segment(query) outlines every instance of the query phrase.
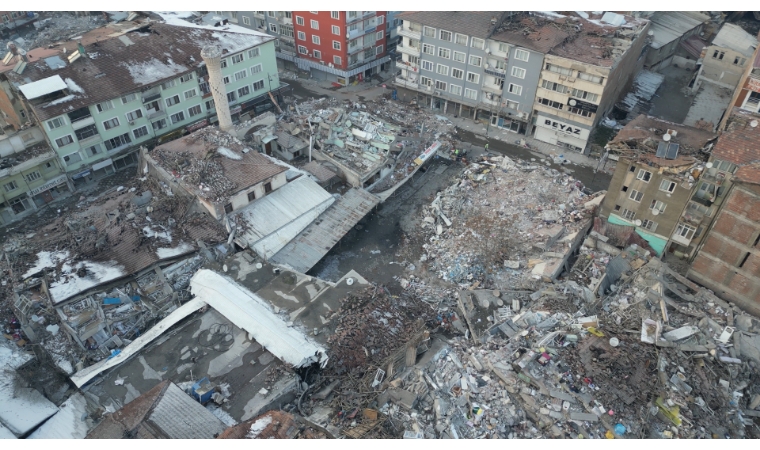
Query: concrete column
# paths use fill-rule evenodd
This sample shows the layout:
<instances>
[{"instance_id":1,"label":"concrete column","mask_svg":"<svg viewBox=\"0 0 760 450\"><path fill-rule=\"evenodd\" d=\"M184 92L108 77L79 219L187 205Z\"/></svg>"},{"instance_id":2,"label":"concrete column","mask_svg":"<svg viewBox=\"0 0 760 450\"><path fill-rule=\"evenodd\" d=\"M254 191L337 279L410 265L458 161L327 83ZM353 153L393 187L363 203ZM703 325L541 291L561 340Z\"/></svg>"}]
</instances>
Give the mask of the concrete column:
<instances>
[{"instance_id":1,"label":"concrete column","mask_svg":"<svg viewBox=\"0 0 760 450\"><path fill-rule=\"evenodd\" d=\"M462 108L463 104L461 103L459 103L459 109L458 116L461 117L462 113Z\"/></svg>"},{"instance_id":2,"label":"concrete column","mask_svg":"<svg viewBox=\"0 0 760 450\"><path fill-rule=\"evenodd\" d=\"M444 100L443 114L446 114L447 112L448 101L446 100Z\"/></svg>"},{"instance_id":3,"label":"concrete column","mask_svg":"<svg viewBox=\"0 0 760 450\"><path fill-rule=\"evenodd\" d=\"M477 112L478 110L476 107L473 111L473 120L475 120L477 116Z\"/></svg>"},{"instance_id":4,"label":"concrete column","mask_svg":"<svg viewBox=\"0 0 760 450\"><path fill-rule=\"evenodd\" d=\"M228 133L232 131L233 127L226 91L224 86L220 63L222 54L221 49L218 45L207 45L201 51L201 56L206 64L209 75L209 84L215 103L217 115L219 122L219 128L223 131Z\"/></svg>"}]
</instances>

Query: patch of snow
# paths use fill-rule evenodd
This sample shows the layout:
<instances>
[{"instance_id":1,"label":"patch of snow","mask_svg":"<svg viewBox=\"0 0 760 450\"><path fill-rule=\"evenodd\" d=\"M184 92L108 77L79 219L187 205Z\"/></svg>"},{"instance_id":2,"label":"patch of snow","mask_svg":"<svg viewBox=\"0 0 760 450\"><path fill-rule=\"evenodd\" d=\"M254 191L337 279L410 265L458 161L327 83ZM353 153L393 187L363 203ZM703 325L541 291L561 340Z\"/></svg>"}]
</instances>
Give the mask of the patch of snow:
<instances>
[{"instance_id":1,"label":"patch of snow","mask_svg":"<svg viewBox=\"0 0 760 450\"><path fill-rule=\"evenodd\" d=\"M172 239L170 231L156 231L146 225L143 229L144 234L148 237L154 237L157 239L162 239L171 244Z\"/></svg>"},{"instance_id":2,"label":"patch of snow","mask_svg":"<svg viewBox=\"0 0 760 450\"><path fill-rule=\"evenodd\" d=\"M589 19L589 14L584 11L575 11L575 13L579 15L581 17L585 19Z\"/></svg>"},{"instance_id":3,"label":"patch of snow","mask_svg":"<svg viewBox=\"0 0 760 450\"><path fill-rule=\"evenodd\" d=\"M215 42L208 42L202 43L202 45L215 44L221 44L228 52L232 53L264 43L275 39L267 34L230 23L221 27L216 27L209 25L201 25L193 23L184 19L189 19L193 17L193 12L155 12L164 20L166 24L182 27L213 31L212 37L218 40ZM197 40L201 36L190 36ZM258 39L251 39L254 37Z\"/></svg>"},{"instance_id":4,"label":"patch of snow","mask_svg":"<svg viewBox=\"0 0 760 450\"><path fill-rule=\"evenodd\" d=\"M0 423L0 440L7 439L16 439L16 437L13 433Z\"/></svg>"},{"instance_id":5,"label":"patch of snow","mask_svg":"<svg viewBox=\"0 0 760 450\"><path fill-rule=\"evenodd\" d=\"M54 303L58 303L87 289L120 277L126 275L124 268L113 261L104 264L88 261L78 263L74 266L66 265L58 280L51 283L49 291ZM76 272L84 266L88 272L84 277L79 277Z\"/></svg>"},{"instance_id":6,"label":"patch of snow","mask_svg":"<svg viewBox=\"0 0 760 450\"><path fill-rule=\"evenodd\" d=\"M268 415L257 420L252 424L249 432L246 437L250 439L255 439L266 427L272 423L272 417Z\"/></svg>"},{"instance_id":7,"label":"patch of snow","mask_svg":"<svg viewBox=\"0 0 760 450\"><path fill-rule=\"evenodd\" d=\"M70 78L65 78L64 81L68 87L69 90L73 92L84 94L84 90L74 81Z\"/></svg>"},{"instance_id":8,"label":"patch of snow","mask_svg":"<svg viewBox=\"0 0 760 450\"><path fill-rule=\"evenodd\" d=\"M195 249L193 246L187 243L182 243L176 247L172 248L159 248L156 252L157 256L161 259L169 258L171 257L180 255Z\"/></svg>"},{"instance_id":9,"label":"patch of snow","mask_svg":"<svg viewBox=\"0 0 760 450\"><path fill-rule=\"evenodd\" d=\"M186 66L174 63L172 59L168 59L166 63L155 58L151 58L148 62L123 64L128 70L133 80L136 84L143 85L149 84L162 79L171 78L180 73L189 70Z\"/></svg>"},{"instance_id":10,"label":"patch of snow","mask_svg":"<svg viewBox=\"0 0 760 450\"><path fill-rule=\"evenodd\" d=\"M216 417L223 423L228 427L236 426L238 423L232 416L221 408L217 407L218 408L212 408L209 406L205 407Z\"/></svg>"},{"instance_id":11,"label":"patch of snow","mask_svg":"<svg viewBox=\"0 0 760 450\"><path fill-rule=\"evenodd\" d=\"M69 251L56 251L52 252L42 251L37 254L37 261L35 265L22 275L23 280L41 271L46 268L52 268L56 267L58 263L62 262L68 259L69 255Z\"/></svg>"},{"instance_id":12,"label":"patch of snow","mask_svg":"<svg viewBox=\"0 0 760 450\"><path fill-rule=\"evenodd\" d=\"M76 98L76 95L71 94L71 95L66 96L53 101L43 106L43 108L45 108L72 100L72 99Z\"/></svg>"},{"instance_id":13,"label":"patch of snow","mask_svg":"<svg viewBox=\"0 0 760 450\"><path fill-rule=\"evenodd\" d=\"M557 13L552 11L537 11L536 14L543 15L548 17L557 18L565 18L566 16Z\"/></svg>"},{"instance_id":14,"label":"patch of snow","mask_svg":"<svg viewBox=\"0 0 760 450\"><path fill-rule=\"evenodd\" d=\"M48 400L38 391L34 389L17 386L12 377L19 376L14 372L6 370L0 370L0 423L4 424L15 436L21 436L29 432L58 411L58 407ZM0 355L0 360L5 359ZM4 369L8 366L2 366Z\"/></svg>"},{"instance_id":15,"label":"patch of snow","mask_svg":"<svg viewBox=\"0 0 760 450\"><path fill-rule=\"evenodd\" d=\"M225 147L219 147L217 150L218 153L230 159L235 160L242 160L242 156L230 149Z\"/></svg>"},{"instance_id":16,"label":"patch of snow","mask_svg":"<svg viewBox=\"0 0 760 450\"><path fill-rule=\"evenodd\" d=\"M58 412L30 435L27 439L85 439L89 429L87 421L82 420L82 417L87 414L87 403L85 397L79 393L75 393L62 404Z\"/></svg>"}]
</instances>

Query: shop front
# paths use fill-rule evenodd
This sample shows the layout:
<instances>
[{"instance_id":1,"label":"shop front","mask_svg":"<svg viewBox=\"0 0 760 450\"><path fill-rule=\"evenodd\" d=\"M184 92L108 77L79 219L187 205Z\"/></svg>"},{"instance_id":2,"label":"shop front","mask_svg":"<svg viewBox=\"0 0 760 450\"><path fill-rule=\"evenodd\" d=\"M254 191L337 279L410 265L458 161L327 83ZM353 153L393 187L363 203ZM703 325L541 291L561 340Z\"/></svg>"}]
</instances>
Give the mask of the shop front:
<instances>
[{"instance_id":1,"label":"shop front","mask_svg":"<svg viewBox=\"0 0 760 450\"><path fill-rule=\"evenodd\" d=\"M534 136L537 140L583 153L589 138L590 130L581 125L555 119L538 113L536 117L535 131Z\"/></svg>"},{"instance_id":2,"label":"shop front","mask_svg":"<svg viewBox=\"0 0 760 450\"><path fill-rule=\"evenodd\" d=\"M39 207L43 206L66 194L69 190L66 184L67 179L66 175L61 175L50 180L44 184L34 189L30 190L29 195L33 200L36 206Z\"/></svg>"}]
</instances>

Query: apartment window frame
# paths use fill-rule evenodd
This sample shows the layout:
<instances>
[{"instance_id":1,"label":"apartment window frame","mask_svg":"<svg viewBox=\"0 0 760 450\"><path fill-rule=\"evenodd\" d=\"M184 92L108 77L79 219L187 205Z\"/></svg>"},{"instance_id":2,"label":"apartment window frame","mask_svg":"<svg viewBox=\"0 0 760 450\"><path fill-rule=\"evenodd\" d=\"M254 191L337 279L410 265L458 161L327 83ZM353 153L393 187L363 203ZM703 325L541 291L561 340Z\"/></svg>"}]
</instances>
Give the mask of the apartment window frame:
<instances>
[{"instance_id":1,"label":"apartment window frame","mask_svg":"<svg viewBox=\"0 0 760 450\"><path fill-rule=\"evenodd\" d=\"M477 49L484 50L485 46L485 40L480 38L472 37L471 40L470 46Z\"/></svg>"},{"instance_id":2,"label":"apartment window frame","mask_svg":"<svg viewBox=\"0 0 760 450\"><path fill-rule=\"evenodd\" d=\"M247 52L249 59L252 58L260 56L260 50L257 46L256 48L251 49Z\"/></svg>"},{"instance_id":3,"label":"apartment window frame","mask_svg":"<svg viewBox=\"0 0 760 450\"><path fill-rule=\"evenodd\" d=\"M545 70L555 73L556 73L562 76L571 77L573 76L573 70L553 64L549 63L545 63Z\"/></svg>"},{"instance_id":4,"label":"apartment window frame","mask_svg":"<svg viewBox=\"0 0 760 450\"><path fill-rule=\"evenodd\" d=\"M84 149L85 153L89 156L87 157L92 157L98 154L103 153L103 149L102 145L99 143L88 147Z\"/></svg>"},{"instance_id":5,"label":"apartment window frame","mask_svg":"<svg viewBox=\"0 0 760 450\"><path fill-rule=\"evenodd\" d=\"M509 83L508 89L508 93L518 96L521 96L523 88L521 85L518 85L513 83ZM497 81L499 81L503 82L503 79L497 77Z\"/></svg>"},{"instance_id":6,"label":"apartment window frame","mask_svg":"<svg viewBox=\"0 0 760 450\"><path fill-rule=\"evenodd\" d=\"M564 110L564 104L550 99L539 97L537 97L537 103L538 103L544 106L559 110Z\"/></svg>"},{"instance_id":7,"label":"apartment window frame","mask_svg":"<svg viewBox=\"0 0 760 450\"><path fill-rule=\"evenodd\" d=\"M435 54L435 50L436 46L427 43L423 43L421 47L421 51L422 53L434 56Z\"/></svg>"},{"instance_id":8,"label":"apartment window frame","mask_svg":"<svg viewBox=\"0 0 760 450\"><path fill-rule=\"evenodd\" d=\"M178 93L174 95L165 99L165 104L167 108L178 104L181 103L180 97ZM229 80L229 77L225 77L227 80ZM228 81L224 84L226 84L230 82Z\"/></svg>"},{"instance_id":9,"label":"apartment window frame","mask_svg":"<svg viewBox=\"0 0 760 450\"><path fill-rule=\"evenodd\" d=\"M135 139L136 140L149 135L149 133L147 125L144 125L140 127L132 130L132 133Z\"/></svg>"},{"instance_id":10,"label":"apartment window frame","mask_svg":"<svg viewBox=\"0 0 760 450\"><path fill-rule=\"evenodd\" d=\"M684 238L690 241L694 236L698 228L679 222L673 234Z\"/></svg>"},{"instance_id":11,"label":"apartment window frame","mask_svg":"<svg viewBox=\"0 0 760 450\"><path fill-rule=\"evenodd\" d=\"M264 81L263 79L257 81L252 84L252 89L253 87L254 92L259 90L264 89ZM261 86L257 88L257 85Z\"/></svg>"},{"instance_id":12,"label":"apartment window frame","mask_svg":"<svg viewBox=\"0 0 760 450\"><path fill-rule=\"evenodd\" d=\"M542 81L541 88L545 89L563 94L567 94L570 90L570 88L562 84L548 80L544 79Z\"/></svg>"},{"instance_id":13,"label":"apartment window frame","mask_svg":"<svg viewBox=\"0 0 760 450\"><path fill-rule=\"evenodd\" d=\"M24 177L27 181L28 182L32 182L41 178L42 176L40 172L36 170L24 175Z\"/></svg>"},{"instance_id":14,"label":"apartment window frame","mask_svg":"<svg viewBox=\"0 0 760 450\"><path fill-rule=\"evenodd\" d=\"M653 199L649 207L650 210L656 210L658 211L658 215L664 213L668 205L664 202L659 200Z\"/></svg>"},{"instance_id":15,"label":"apartment window frame","mask_svg":"<svg viewBox=\"0 0 760 450\"><path fill-rule=\"evenodd\" d=\"M447 76L449 76L450 67L446 65L442 64L438 64L437 63L435 72L440 75Z\"/></svg>"},{"instance_id":16,"label":"apartment window frame","mask_svg":"<svg viewBox=\"0 0 760 450\"><path fill-rule=\"evenodd\" d=\"M450 59L451 55L451 49L446 48L442 47L439 47L438 52L438 57L441 58L446 59Z\"/></svg>"},{"instance_id":17,"label":"apartment window frame","mask_svg":"<svg viewBox=\"0 0 760 450\"><path fill-rule=\"evenodd\" d=\"M524 61L522 62L527 62L529 61L530 53L529 51L519 48L515 48L514 58L517 60ZM524 58L520 56L524 54Z\"/></svg>"},{"instance_id":18,"label":"apartment window frame","mask_svg":"<svg viewBox=\"0 0 760 450\"><path fill-rule=\"evenodd\" d=\"M250 18L247 16L242 16L242 20L244 25L248 25L249 26L251 25Z\"/></svg>"},{"instance_id":19,"label":"apartment window frame","mask_svg":"<svg viewBox=\"0 0 760 450\"><path fill-rule=\"evenodd\" d=\"M59 128L67 124L63 116L60 116L53 119L46 121L47 126L49 131ZM53 126L53 123L57 123L57 125Z\"/></svg>"},{"instance_id":20,"label":"apartment window frame","mask_svg":"<svg viewBox=\"0 0 760 450\"><path fill-rule=\"evenodd\" d=\"M652 232L656 232L657 227L658 223L648 219L644 219L643 221L642 219L642 223L641 227L646 229Z\"/></svg>"},{"instance_id":21,"label":"apartment window frame","mask_svg":"<svg viewBox=\"0 0 760 450\"><path fill-rule=\"evenodd\" d=\"M137 100L137 94L135 93L131 93L121 97L121 101L123 105L131 102Z\"/></svg>"},{"instance_id":22,"label":"apartment window frame","mask_svg":"<svg viewBox=\"0 0 760 450\"><path fill-rule=\"evenodd\" d=\"M665 179L660 182L659 190L665 192L669 193L673 193L674 192L677 185L678 184L670 180Z\"/></svg>"},{"instance_id":23,"label":"apartment window frame","mask_svg":"<svg viewBox=\"0 0 760 450\"><path fill-rule=\"evenodd\" d=\"M340 11L331 11L330 14L331 14L331 18L334 19L339 20L340 18Z\"/></svg>"},{"instance_id":24,"label":"apartment window frame","mask_svg":"<svg viewBox=\"0 0 760 450\"><path fill-rule=\"evenodd\" d=\"M194 117L203 113L203 110L200 104L198 104L188 108L188 116L190 117ZM197 110L197 112L193 112Z\"/></svg>"},{"instance_id":25,"label":"apartment window frame","mask_svg":"<svg viewBox=\"0 0 760 450\"><path fill-rule=\"evenodd\" d=\"M299 16L297 16L295 17L296 21L296 24L300 26L304 26L305 22L303 17Z\"/></svg>"},{"instance_id":26,"label":"apartment window frame","mask_svg":"<svg viewBox=\"0 0 760 450\"><path fill-rule=\"evenodd\" d=\"M451 77L456 79L463 80L464 78L464 70L459 68L453 67L452 65L451 72ZM455 74L458 73L458 76Z\"/></svg>"},{"instance_id":27,"label":"apartment window frame","mask_svg":"<svg viewBox=\"0 0 760 450\"><path fill-rule=\"evenodd\" d=\"M143 113L142 108L137 108L136 110L130 111L125 114L125 118L127 119L127 122L133 122L136 120L144 117Z\"/></svg>"},{"instance_id":28,"label":"apartment window frame","mask_svg":"<svg viewBox=\"0 0 760 450\"><path fill-rule=\"evenodd\" d=\"M473 89L465 88L464 92L464 96L465 98L477 101L478 97L478 90ZM468 92L472 93L474 95L469 95Z\"/></svg>"},{"instance_id":29,"label":"apartment window frame","mask_svg":"<svg viewBox=\"0 0 760 450\"><path fill-rule=\"evenodd\" d=\"M480 74L468 71L466 77L466 82L472 83L475 84L479 84L480 82Z\"/></svg>"},{"instance_id":30,"label":"apartment window frame","mask_svg":"<svg viewBox=\"0 0 760 450\"><path fill-rule=\"evenodd\" d=\"M649 180L650 182L653 173L642 168L637 172L636 179L639 180L646 182L644 183L649 183Z\"/></svg>"},{"instance_id":31,"label":"apartment window frame","mask_svg":"<svg viewBox=\"0 0 760 450\"><path fill-rule=\"evenodd\" d=\"M453 51L452 60L461 63L466 63L466 53L463 52Z\"/></svg>"},{"instance_id":32,"label":"apartment window frame","mask_svg":"<svg viewBox=\"0 0 760 450\"><path fill-rule=\"evenodd\" d=\"M643 192L633 189L632 189L628 197L631 200L635 202L640 203L643 198Z\"/></svg>"},{"instance_id":33,"label":"apartment window frame","mask_svg":"<svg viewBox=\"0 0 760 450\"><path fill-rule=\"evenodd\" d=\"M319 23L317 20L313 19L311 19L310 22L310 28L315 30L319 30Z\"/></svg>"},{"instance_id":34,"label":"apartment window frame","mask_svg":"<svg viewBox=\"0 0 760 450\"><path fill-rule=\"evenodd\" d=\"M162 118L151 122L151 127L155 130L160 130L168 127L168 122L167 124L166 118Z\"/></svg>"},{"instance_id":35,"label":"apartment window frame","mask_svg":"<svg viewBox=\"0 0 760 450\"><path fill-rule=\"evenodd\" d=\"M581 72L579 71L577 78L586 81L593 83L599 84L603 84L604 80L604 77L587 73L585 72Z\"/></svg>"},{"instance_id":36,"label":"apartment window frame","mask_svg":"<svg viewBox=\"0 0 760 450\"><path fill-rule=\"evenodd\" d=\"M468 46L469 38L469 36L460 33L456 33L455 36L455 43L459 45L466 46L464 47ZM462 43L462 38L464 38Z\"/></svg>"},{"instance_id":37,"label":"apartment window frame","mask_svg":"<svg viewBox=\"0 0 760 450\"><path fill-rule=\"evenodd\" d=\"M129 133L124 133L124 134L116 136L110 139L104 141L104 144L108 152L109 151L115 150L125 146L132 143L131 136L130 138ZM108 148L110 144L113 147Z\"/></svg>"},{"instance_id":38,"label":"apartment window frame","mask_svg":"<svg viewBox=\"0 0 760 450\"><path fill-rule=\"evenodd\" d=\"M449 31L441 29L439 31L439 40L445 41L447 42L451 42L453 38L453 33ZM444 33L448 35L448 37L444 37Z\"/></svg>"},{"instance_id":39,"label":"apartment window frame","mask_svg":"<svg viewBox=\"0 0 760 450\"><path fill-rule=\"evenodd\" d=\"M233 74L235 81L239 81L247 77L248 75L248 71L247 69L243 69L243 70L236 72Z\"/></svg>"},{"instance_id":40,"label":"apartment window frame","mask_svg":"<svg viewBox=\"0 0 760 450\"><path fill-rule=\"evenodd\" d=\"M114 108L113 102L111 100L107 100L96 105L96 110L100 113L102 113L109 110Z\"/></svg>"},{"instance_id":41,"label":"apartment window frame","mask_svg":"<svg viewBox=\"0 0 760 450\"><path fill-rule=\"evenodd\" d=\"M76 152L73 152L63 156L62 159L67 167L77 163L82 161L83 159L79 151L74 151Z\"/></svg>"},{"instance_id":42,"label":"apartment window frame","mask_svg":"<svg viewBox=\"0 0 760 450\"><path fill-rule=\"evenodd\" d=\"M383 39L384 39L384 30L379 30L381 31L377 31L375 37L375 41L379 41Z\"/></svg>"},{"instance_id":43,"label":"apartment window frame","mask_svg":"<svg viewBox=\"0 0 760 450\"><path fill-rule=\"evenodd\" d=\"M723 51L716 49L714 52L712 56L713 59L722 60L725 55L725 51Z\"/></svg>"},{"instance_id":44,"label":"apartment window frame","mask_svg":"<svg viewBox=\"0 0 760 450\"><path fill-rule=\"evenodd\" d=\"M340 36L341 34L340 26L336 25L332 25L331 28L332 34Z\"/></svg>"},{"instance_id":45,"label":"apartment window frame","mask_svg":"<svg viewBox=\"0 0 760 450\"><path fill-rule=\"evenodd\" d=\"M423 25L423 31L422 35L426 37L435 38L437 37L437 32L436 28L431 27Z\"/></svg>"},{"instance_id":46,"label":"apartment window frame","mask_svg":"<svg viewBox=\"0 0 760 450\"><path fill-rule=\"evenodd\" d=\"M192 72L186 74L181 76L179 79L179 83L182 84L183 84L192 80L193 80L194 77Z\"/></svg>"},{"instance_id":47,"label":"apartment window frame","mask_svg":"<svg viewBox=\"0 0 760 450\"><path fill-rule=\"evenodd\" d=\"M102 121L102 125L105 130L111 130L111 129L119 127L121 125L118 117L113 117L103 122Z\"/></svg>"},{"instance_id":48,"label":"apartment window frame","mask_svg":"<svg viewBox=\"0 0 760 450\"><path fill-rule=\"evenodd\" d=\"M333 40L332 43L332 48L336 50L341 50L341 45L340 41Z\"/></svg>"},{"instance_id":49,"label":"apartment window frame","mask_svg":"<svg viewBox=\"0 0 760 450\"><path fill-rule=\"evenodd\" d=\"M513 66L511 70L511 76L520 79L525 79L527 72L527 70L523 68L517 66Z\"/></svg>"},{"instance_id":50,"label":"apartment window frame","mask_svg":"<svg viewBox=\"0 0 760 450\"><path fill-rule=\"evenodd\" d=\"M621 217L628 221L633 222L635 219L636 212L628 209L627 208L623 208L621 212Z\"/></svg>"},{"instance_id":51,"label":"apartment window frame","mask_svg":"<svg viewBox=\"0 0 760 450\"><path fill-rule=\"evenodd\" d=\"M420 84L424 86L433 86L433 82L431 78L424 76L420 76Z\"/></svg>"},{"instance_id":52,"label":"apartment window frame","mask_svg":"<svg viewBox=\"0 0 760 450\"><path fill-rule=\"evenodd\" d=\"M237 94L238 98L244 97L251 94L251 88L247 85L246 85L237 89ZM240 92L243 91L243 93Z\"/></svg>"},{"instance_id":53,"label":"apartment window frame","mask_svg":"<svg viewBox=\"0 0 760 450\"><path fill-rule=\"evenodd\" d=\"M449 92L453 95L457 96L461 96L462 94L462 86L461 86L451 83L449 86Z\"/></svg>"},{"instance_id":54,"label":"apartment window frame","mask_svg":"<svg viewBox=\"0 0 760 450\"><path fill-rule=\"evenodd\" d=\"M305 32L301 31L298 31L297 34L297 39L299 40L306 41L306 36Z\"/></svg>"},{"instance_id":55,"label":"apartment window frame","mask_svg":"<svg viewBox=\"0 0 760 450\"><path fill-rule=\"evenodd\" d=\"M436 80L435 79L434 89L444 92L446 92L448 87L448 83L444 81Z\"/></svg>"},{"instance_id":56,"label":"apartment window frame","mask_svg":"<svg viewBox=\"0 0 760 450\"><path fill-rule=\"evenodd\" d=\"M302 45L298 45L298 52L299 54L308 55L308 48Z\"/></svg>"},{"instance_id":57,"label":"apartment window frame","mask_svg":"<svg viewBox=\"0 0 760 450\"><path fill-rule=\"evenodd\" d=\"M340 66L342 63L342 57L340 56L334 55L333 58L333 64L336 65Z\"/></svg>"},{"instance_id":58,"label":"apartment window frame","mask_svg":"<svg viewBox=\"0 0 760 450\"><path fill-rule=\"evenodd\" d=\"M96 125L94 123L87 126L75 130L75 135L78 141L82 141L91 137L98 135L99 133Z\"/></svg>"},{"instance_id":59,"label":"apartment window frame","mask_svg":"<svg viewBox=\"0 0 760 450\"><path fill-rule=\"evenodd\" d=\"M313 34L311 40L313 44L317 45L321 45L321 40L319 35Z\"/></svg>"},{"instance_id":60,"label":"apartment window frame","mask_svg":"<svg viewBox=\"0 0 760 450\"><path fill-rule=\"evenodd\" d=\"M18 189L18 183L14 180L9 181L11 182L6 183L3 185L6 192L12 192Z\"/></svg>"},{"instance_id":61,"label":"apartment window frame","mask_svg":"<svg viewBox=\"0 0 760 450\"><path fill-rule=\"evenodd\" d=\"M169 119L170 119L173 125L182 122L186 120L185 116L184 111L177 111L177 112L171 115L170 115Z\"/></svg>"},{"instance_id":62,"label":"apartment window frame","mask_svg":"<svg viewBox=\"0 0 760 450\"><path fill-rule=\"evenodd\" d=\"M280 34L278 32L277 24L273 23L269 23L268 26L269 31L276 34Z\"/></svg>"},{"instance_id":63,"label":"apartment window frame","mask_svg":"<svg viewBox=\"0 0 760 450\"><path fill-rule=\"evenodd\" d=\"M320 50L315 49L312 51L314 59L319 59L320 61L322 57L321 52Z\"/></svg>"},{"instance_id":64,"label":"apartment window frame","mask_svg":"<svg viewBox=\"0 0 760 450\"><path fill-rule=\"evenodd\" d=\"M470 55L468 60L469 64L470 65L476 67L481 67L482 65L482 57L475 55ZM477 60L477 63L473 62Z\"/></svg>"}]
</instances>

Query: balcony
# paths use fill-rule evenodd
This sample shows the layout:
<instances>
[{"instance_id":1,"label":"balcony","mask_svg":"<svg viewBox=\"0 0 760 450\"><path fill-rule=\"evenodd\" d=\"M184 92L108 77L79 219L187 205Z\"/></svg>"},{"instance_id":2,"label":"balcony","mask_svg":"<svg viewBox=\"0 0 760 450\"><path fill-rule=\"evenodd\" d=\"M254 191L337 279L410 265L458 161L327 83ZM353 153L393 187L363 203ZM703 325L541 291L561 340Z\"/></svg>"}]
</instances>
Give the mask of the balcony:
<instances>
[{"instance_id":1,"label":"balcony","mask_svg":"<svg viewBox=\"0 0 760 450\"><path fill-rule=\"evenodd\" d=\"M419 83L415 80L411 80L401 77L396 77L395 80L395 85L411 89L418 90L419 88Z\"/></svg>"},{"instance_id":2,"label":"balcony","mask_svg":"<svg viewBox=\"0 0 760 450\"><path fill-rule=\"evenodd\" d=\"M497 69L488 68L484 68L484 72L487 74L501 79L505 79L505 71L500 71Z\"/></svg>"},{"instance_id":3,"label":"balcony","mask_svg":"<svg viewBox=\"0 0 760 450\"><path fill-rule=\"evenodd\" d=\"M501 86L489 83L484 83L482 87L482 91L488 92L500 97L502 93L503 89Z\"/></svg>"},{"instance_id":4,"label":"balcony","mask_svg":"<svg viewBox=\"0 0 760 450\"><path fill-rule=\"evenodd\" d=\"M405 28L400 24L397 28L397 35L417 40L421 40L421 30L413 30L409 28Z\"/></svg>"},{"instance_id":5,"label":"balcony","mask_svg":"<svg viewBox=\"0 0 760 450\"><path fill-rule=\"evenodd\" d=\"M399 60L397 63L397 67L401 69L406 69L414 71L419 71L419 64L410 62L408 61Z\"/></svg>"},{"instance_id":6,"label":"balcony","mask_svg":"<svg viewBox=\"0 0 760 450\"><path fill-rule=\"evenodd\" d=\"M420 56L420 48L409 45L408 44L406 45L402 42L397 45L397 51L403 53L413 56L418 57Z\"/></svg>"}]
</instances>

